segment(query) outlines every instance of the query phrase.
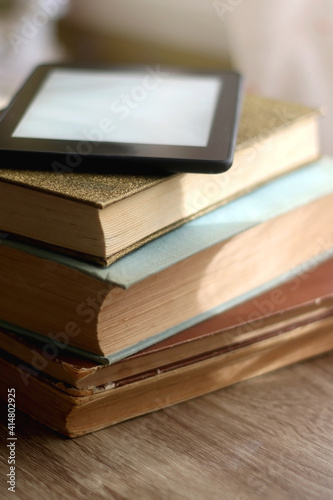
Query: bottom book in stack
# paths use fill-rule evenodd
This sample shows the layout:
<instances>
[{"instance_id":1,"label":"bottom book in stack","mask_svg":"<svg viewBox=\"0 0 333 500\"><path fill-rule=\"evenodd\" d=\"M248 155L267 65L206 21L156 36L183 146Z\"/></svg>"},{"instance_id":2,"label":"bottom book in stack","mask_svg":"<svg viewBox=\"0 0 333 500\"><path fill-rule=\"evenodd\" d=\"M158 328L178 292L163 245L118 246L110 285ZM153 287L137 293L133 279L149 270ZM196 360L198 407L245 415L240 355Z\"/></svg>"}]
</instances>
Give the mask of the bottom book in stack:
<instances>
[{"instance_id":1,"label":"bottom book in stack","mask_svg":"<svg viewBox=\"0 0 333 500\"><path fill-rule=\"evenodd\" d=\"M173 405L241 381L326 352L333 348L333 258L327 258L324 262L311 263L311 268L304 266L302 272L295 273L289 280L252 299L183 331L134 355L110 365L101 365L64 351L54 357L50 351L46 352L42 343L21 337L16 333L3 329L0 334L0 349L1 393L6 394L9 387L15 388L16 407L51 428L71 438L89 433L137 416Z\"/></svg>"}]
</instances>

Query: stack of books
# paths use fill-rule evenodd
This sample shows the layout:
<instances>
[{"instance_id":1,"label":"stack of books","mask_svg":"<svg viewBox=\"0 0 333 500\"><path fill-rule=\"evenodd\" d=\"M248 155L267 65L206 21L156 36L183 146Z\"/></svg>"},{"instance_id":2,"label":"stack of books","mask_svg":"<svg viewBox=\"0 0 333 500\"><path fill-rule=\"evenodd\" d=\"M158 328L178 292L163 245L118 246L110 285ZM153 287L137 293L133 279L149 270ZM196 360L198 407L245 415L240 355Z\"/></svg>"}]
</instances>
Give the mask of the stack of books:
<instances>
[{"instance_id":1,"label":"stack of books","mask_svg":"<svg viewBox=\"0 0 333 500\"><path fill-rule=\"evenodd\" d=\"M230 170L222 174L173 174L153 177L31 171L1 168L0 173L0 283L2 294L0 303L1 395L6 399L8 387L15 387L17 407L51 428L69 437L75 437L206 393L333 349L333 159L321 156L318 131L319 113L306 107L247 95L243 107L234 162Z\"/></svg>"}]
</instances>

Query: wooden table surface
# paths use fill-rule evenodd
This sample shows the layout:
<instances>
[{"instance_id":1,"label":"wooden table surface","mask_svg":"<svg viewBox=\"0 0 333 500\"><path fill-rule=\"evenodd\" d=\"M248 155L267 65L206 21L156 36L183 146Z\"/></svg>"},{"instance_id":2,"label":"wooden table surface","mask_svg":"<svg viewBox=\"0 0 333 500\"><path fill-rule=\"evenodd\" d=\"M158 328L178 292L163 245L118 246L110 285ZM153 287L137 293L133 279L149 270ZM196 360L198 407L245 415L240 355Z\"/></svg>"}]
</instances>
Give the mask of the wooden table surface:
<instances>
[{"instance_id":1,"label":"wooden table surface","mask_svg":"<svg viewBox=\"0 0 333 500\"><path fill-rule=\"evenodd\" d=\"M7 428L2 421L1 430L2 456L0 482L0 498L74 500L78 499L155 500L250 500L254 499L333 500L333 352L238 384L194 400L72 440L62 437L21 413L17 413L16 472L16 493L7 492L8 454L6 448Z\"/></svg>"}]
</instances>

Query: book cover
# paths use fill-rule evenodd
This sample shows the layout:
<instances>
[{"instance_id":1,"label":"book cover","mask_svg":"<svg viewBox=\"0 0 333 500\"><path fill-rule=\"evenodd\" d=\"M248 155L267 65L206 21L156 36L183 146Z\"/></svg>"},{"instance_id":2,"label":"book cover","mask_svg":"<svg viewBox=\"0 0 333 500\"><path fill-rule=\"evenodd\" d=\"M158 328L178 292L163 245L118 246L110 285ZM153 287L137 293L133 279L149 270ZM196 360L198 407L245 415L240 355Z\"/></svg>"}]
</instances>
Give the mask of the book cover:
<instances>
[{"instance_id":1,"label":"book cover","mask_svg":"<svg viewBox=\"0 0 333 500\"><path fill-rule=\"evenodd\" d=\"M333 349L333 338L332 329L333 323L332 316L283 333L273 338L261 339L249 345L237 348L227 353L215 352L208 356L166 368L147 377L135 377L113 384L92 388L88 391L82 391L64 385L49 377L41 375L32 375L27 382L22 376L19 369L20 361L3 352L0 353L0 385L2 397L7 397L7 387L15 387L17 408L54 430L66 436L73 438L84 435L141 415L177 404L239 382L327 352Z\"/></svg>"},{"instance_id":2,"label":"book cover","mask_svg":"<svg viewBox=\"0 0 333 500\"><path fill-rule=\"evenodd\" d=\"M288 279L291 275L331 257L333 244L331 231L332 223L332 160L325 158L285 176L229 204L186 224L141 248L105 269L40 249L4 239L0 243L0 258L5 271L0 278L4 295L0 308L3 327L34 336L43 335L53 339L55 334L63 331L65 326L75 321L80 327L80 334L69 339L71 348L81 349L80 354L90 355L104 363L111 363L137 352L213 315L224 311L267 290ZM109 309L97 306L98 312L89 323L77 310L100 291L115 291ZM104 314L104 337L96 329L101 323ZM85 314L93 314L93 309L86 308Z\"/></svg>"},{"instance_id":3,"label":"book cover","mask_svg":"<svg viewBox=\"0 0 333 500\"><path fill-rule=\"evenodd\" d=\"M120 175L75 172L75 167L63 172L46 172L29 169L0 166L0 230L11 233L19 238L31 240L35 245L45 245L55 250L79 256L85 260L93 260L104 266L108 265L130 251L198 216L245 193L278 176L316 159L319 155L318 124L318 111L300 105L270 100L248 94L245 100L239 131L234 163L229 172L217 175L203 174L180 174L160 176Z\"/></svg>"},{"instance_id":4,"label":"book cover","mask_svg":"<svg viewBox=\"0 0 333 500\"><path fill-rule=\"evenodd\" d=\"M0 330L0 348L24 362L20 368L23 377L28 381L29 377L42 372L68 385L81 389L88 389L92 387L115 383L119 380L154 371L161 371L165 367L191 359L199 355L203 356L215 351L229 352L236 348L256 342L260 339L270 338L291 330L333 316L333 259L329 259L316 267L294 276L287 281L251 300L243 302L225 312L214 316L182 331L129 357L110 365L102 365L64 350L52 352L45 342L39 342L6 330Z\"/></svg>"}]
</instances>

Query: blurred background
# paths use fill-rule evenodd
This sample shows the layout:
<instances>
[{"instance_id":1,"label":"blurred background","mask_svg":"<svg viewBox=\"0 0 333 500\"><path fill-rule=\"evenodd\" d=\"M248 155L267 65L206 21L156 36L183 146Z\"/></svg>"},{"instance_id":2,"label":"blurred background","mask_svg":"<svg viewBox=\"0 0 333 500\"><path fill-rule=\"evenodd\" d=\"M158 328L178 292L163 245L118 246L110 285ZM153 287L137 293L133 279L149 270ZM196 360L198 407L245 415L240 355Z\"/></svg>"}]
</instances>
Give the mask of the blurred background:
<instances>
[{"instance_id":1,"label":"blurred background","mask_svg":"<svg viewBox=\"0 0 333 500\"><path fill-rule=\"evenodd\" d=\"M333 0L125 0L22 0L0 0L0 107L4 107L35 65L45 62L60 61L72 61L100 63L117 63L162 64L200 69L236 69L244 74L247 91L275 98L298 102L323 109L325 115L321 122L322 148L324 153L333 154L332 132L333 128Z\"/></svg>"}]
</instances>

